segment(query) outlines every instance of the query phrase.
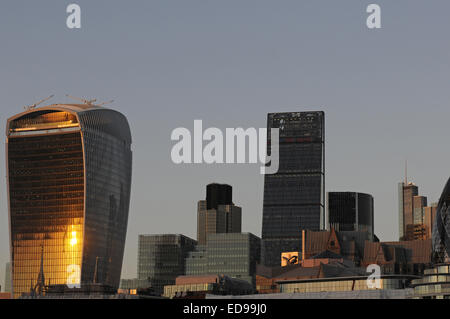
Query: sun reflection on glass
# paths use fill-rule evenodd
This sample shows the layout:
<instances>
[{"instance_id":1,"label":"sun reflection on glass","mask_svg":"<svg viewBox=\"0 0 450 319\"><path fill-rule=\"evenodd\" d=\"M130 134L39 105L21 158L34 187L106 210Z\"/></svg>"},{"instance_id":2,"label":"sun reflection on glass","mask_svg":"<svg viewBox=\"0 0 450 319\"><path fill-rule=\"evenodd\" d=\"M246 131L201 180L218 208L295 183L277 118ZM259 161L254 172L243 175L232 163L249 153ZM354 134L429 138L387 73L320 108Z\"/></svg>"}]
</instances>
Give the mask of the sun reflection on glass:
<instances>
[{"instance_id":1,"label":"sun reflection on glass","mask_svg":"<svg viewBox=\"0 0 450 319\"><path fill-rule=\"evenodd\" d=\"M70 241L71 246L73 246L77 244L76 231L72 231L72 237Z\"/></svg>"}]
</instances>

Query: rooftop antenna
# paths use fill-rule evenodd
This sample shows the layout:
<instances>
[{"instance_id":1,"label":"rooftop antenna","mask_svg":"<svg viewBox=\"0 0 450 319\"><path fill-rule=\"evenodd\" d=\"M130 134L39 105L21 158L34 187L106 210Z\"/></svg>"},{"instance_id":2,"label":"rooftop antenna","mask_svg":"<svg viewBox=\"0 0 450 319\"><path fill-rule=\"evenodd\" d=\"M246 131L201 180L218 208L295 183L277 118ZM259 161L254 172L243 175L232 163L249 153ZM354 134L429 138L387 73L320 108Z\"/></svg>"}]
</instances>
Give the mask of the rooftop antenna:
<instances>
[{"instance_id":1,"label":"rooftop antenna","mask_svg":"<svg viewBox=\"0 0 450 319\"><path fill-rule=\"evenodd\" d=\"M66 93L66 97L80 101L87 105L92 106L94 102L98 101L95 99L89 100L81 98L71 96L67 94Z\"/></svg>"},{"instance_id":2,"label":"rooftop antenna","mask_svg":"<svg viewBox=\"0 0 450 319\"><path fill-rule=\"evenodd\" d=\"M24 109L29 110L34 108L44 102L54 97L54 95L50 95L50 96L32 105L26 106L25 105Z\"/></svg>"},{"instance_id":3,"label":"rooftop antenna","mask_svg":"<svg viewBox=\"0 0 450 319\"><path fill-rule=\"evenodd\" d=\"M407 172L407 158L405 161L405 186L408 185Z\"/></svg>"}]
</instances>

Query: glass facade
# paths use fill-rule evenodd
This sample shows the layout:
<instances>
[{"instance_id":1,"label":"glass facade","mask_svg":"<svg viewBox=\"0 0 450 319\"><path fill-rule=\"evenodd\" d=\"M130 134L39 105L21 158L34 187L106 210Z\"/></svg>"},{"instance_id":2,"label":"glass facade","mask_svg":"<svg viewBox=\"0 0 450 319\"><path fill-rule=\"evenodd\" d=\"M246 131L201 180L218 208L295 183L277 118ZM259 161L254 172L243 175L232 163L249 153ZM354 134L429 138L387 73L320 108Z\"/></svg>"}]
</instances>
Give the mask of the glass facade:
<instances>
[{"instance_id":1,"label":"glass facade","mask_svg":"<svg viewBox=\"0 0 450 319\"><path fill-rule=\"evenodd\" d=\"M260 262L260 239L254 235L249 233L223 233L221 234L209 234L207 238L207 244L198 246L196 250L190 253L186 261L186 275L190 276L209 275L226 275L230 277L242 279L254 284L256 269L256 264Z\"/></svg>"},{"instance_id":2,"label":"glass facade","mask_svg":"<svg viewBox=\"0 0 450 319\"><path fill-rule=\"evenodd\" d=\"M373 197L368 194L353 192L327 192L328 214L328 220L330 227L333 227L337 231L367 231L371 239L373 239L374 233L374 212Z\"/></svg>"},{"instance_id":3,"label":"glass facade","mask_svg":"<svg viewBox=\"0 0 450 319\"><path fill-rule=\"evenodd\" d=\"M321 292L355 291L366 290L372 290L376 288L369 288L367 282L367 278L350 278L346 279L332 278L334 279L313 280L309 280L294 282L278 282L280 286L280 293L298 293ZM408 281L402 278L381 278L380 283L381 287L376 289L390 290L391 289L404 289Z\"/></svg>"},{"instance_id":4,"label":"glass facade","mask_svg":"<svg viewBox=\"0 0 450 319\"><path fill-rule=\"evenodd\" d=\"M205 294L226 295L246 295L253 294L254 292L253 286L247 281L229 277L225 275L206 277L196 277L188 278L183 284L169 285L164 286L164 292L163 297L172 298L179 296L186 296L190 294L198 297L200 296L204 297Z\"/></svg>"},{"instance_id":5,"label":"glass facade","mask_svg":"<svg viewBox=\"0 0 450 319\"><path fill-rule=\"evenodd\" d=\"M206 197L207 205L207 209L216 209L220 205L232 205L232 186L225 184L221 184L213 183L208 185L207 186L207 193Z\"/></svg>"},{"instance_id":6,"label":"glass facade","mask_svg":"<svg viewBox=\"0 0 450 319\"><path fill-rule=\"evenodd\" d=\"M119 284L127 224L131 177L131 135L126 117L116 111L87 105L53 105L37 109L31 109L9 119L7 123L7 157L12 273L13 291L16 298L25 293L44 293L45 286L54 285L100 283L117 288Z\"/></svg>"},{"instance_id":7,"label":"glass facade","mask_svg":"<svg viewBox=\"0 0 450 319\"><path fill-rule=\"evenodd\" d=\"M446 184L442 193L436 210L436 214L433 227L432 234L433 258L436 263L442 263L450 261L450 178Z\"/></svg>"},{"instance_id":8,"label":"glass facade","mask_svg":"<svg viewBox=\"0 0 450 319\"><path fill-rule=\"evenodd\" d=\"M190 238L182 235L170 234L162 235L140 235L138 243L138 279L142 280L149 279L156 294L162 294L165 285L171 285L175 283L176 276L185 275L185 259L190 251L194 250L195 246L197 242Z\"/></svg>"},{"instance_id":9,"label":"glass facade","mask_svg":"<svg viewBox=\"0 0 450 319\"><path fill-rule=\"evenodd\" d=\"M324 205L324 118L324 112L274 113L268 114L268 131L272 128L279 128L279 169L276 174L265 175L262 232L262 253L263 263L268 266L280 266L281 252L292 251L301 251L301 229L317 230L324 229L325 222ZM271 139L268 133L268 149L270 149Z\"/></svg>"},{"instance_id":10,"label":"glass facade","mask_svg":"<svg viewBox=\"0 0 450 319\"><path fill-rule=\"evenodd\" d=\"M240 233L242 224L242 208L234 205L235 204L227 205L219 205L214 209L204 209L204 201L198 201L197 222L197 237L198 243L202 245L206 244L208 234L221 233Z\"/></svg>"},{"instance_id":11,"label":"glass facade","mask_svg":"<svg viewBox=\"0 0 450 319\"><path fill-rule=\"evenodd\" d=\"M411 225L414 224L414 196L418 196L418 187L412 183L408 183L406 184L402 182L398 184L399 211L399 235L400 241L405 239L407 225Z\"/></svg>"},{"instance_id":12,"label":"glass facade","mask_svg":"<svg viewBox=\"0 0 450 319\"><path fill-rule=\"evenodd\" d=\"M413 281L412 285L414 288L414 298L419 299L450 299L450 265L446 264L444 265L438 265L432 269L428 269L424 271L424 277Z\"/></svg>"},{"instance_id":13,"label":"glass facade","mask_svg":"<svg viewBox=\"0 0 450 319\"><path fill-rule=\"evenodd\" d=\"M241 207L235 206L232 201L232 188L230 185L214 183L207 185L206 200L199 200L197 207L197 239L199 245L205 245L208 234L221 233L241 233L242 217L242 211Z\"/></svg>"}]
</instances>

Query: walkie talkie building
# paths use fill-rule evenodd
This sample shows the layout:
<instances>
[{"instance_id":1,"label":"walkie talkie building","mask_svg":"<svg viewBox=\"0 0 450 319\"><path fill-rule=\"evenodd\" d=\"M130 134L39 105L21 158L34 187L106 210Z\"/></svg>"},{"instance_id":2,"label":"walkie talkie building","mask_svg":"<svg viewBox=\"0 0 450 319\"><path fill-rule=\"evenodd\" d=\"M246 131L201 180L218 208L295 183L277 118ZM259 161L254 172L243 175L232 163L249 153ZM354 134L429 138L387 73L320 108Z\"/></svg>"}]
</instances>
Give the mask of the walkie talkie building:
<instances>
[{"instance_id":1,"label":"walkie talkie building","mask_svg":"<svg viewBox=\"0 0 450 319\"><path fill-rule=\"evenodd\" d=\"M45 294L45 287L53 285L66 285L76 287L94 283L118 288L121 272L129 209L132 165L131 136L129 125L124 115L113 110L88 104L57 104L49 106L29 109L8 119L6 131L6 153L12 283L14 298L24 293Z\"/></svg>"},{"instance_id":2,"label":"walkie talkie building","mask_svg":"<svg viewBox=\"0 0 450 319\"><path fill-rule=\"evenodd\" d=\"M279 169L276 174L265 175L262 230L262 255L263 263L267 266L281 266L281 252L299 252L301 245L301 229L318 231L325 228L325 219L324 206L325 194L324 165L325 161L324 150L324 112L320 111L313 112L273 113L268 114L268 121L267 128L269 132L271 128L279 128ZM270 144L270 137L268 133L268 144Z\"/></svg>"}]
</instances>

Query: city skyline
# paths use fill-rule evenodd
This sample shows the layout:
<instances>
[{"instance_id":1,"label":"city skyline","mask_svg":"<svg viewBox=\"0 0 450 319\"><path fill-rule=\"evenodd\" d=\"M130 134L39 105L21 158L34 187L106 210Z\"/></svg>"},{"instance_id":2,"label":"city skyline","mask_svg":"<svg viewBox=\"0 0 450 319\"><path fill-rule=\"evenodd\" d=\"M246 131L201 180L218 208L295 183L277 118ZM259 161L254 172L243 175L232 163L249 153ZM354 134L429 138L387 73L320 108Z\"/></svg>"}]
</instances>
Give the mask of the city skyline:
<instances>
[{"instance_id":1,"label":"city skyline","mask_svg":"<svg viewBox=\"0 0 450 319\"><path fill-rule=\"evenodd\" d=\"M409 174L430 202L437 202L449 174L445 173L450 152L438 146L445 145L446 125L450 95L447 85L449 43L445 41L449 23L445 14L450 4L432 7L418 1L379 2L383 10L383 29L370 32L364 25L366 3L337 4L330 1L302 4L287 2L285 7L266 1L243 3L235 1L213 5L200 2L142 3L131 6L113 1L79 2L86 14L82 29L73 33L60 26L64 19L65 5L44 1L37 3L5 1L0 4L0 38L5 45L2 49L0 88L3 97L0 124L29 105L52 93L58 94L51 102L66 102L65 93L104 101L116 99L110 107L124 113L129 120L133 136L134 170L129 221L122 278L135 278L138 233L181 233L195 239L196 227L195 221L197 200L204 197L204 186L213 181L233 185L236 202L243 208L242 230L261 236L263 177L259 175L259 165L230 165L176 166L170 160L170 131L177 127L190 127L195 119L203 119L206 126L227 127L265 127L267 112L323 110L326 115L326 191L352 191L373 194L375 203L375 233L382 241L398 239L398 217L397 184L402 181L404 160L408 158ZM0 282L3 286L4 270L9 248L7 223L6 181L0 184ZM6 171L4 162L0 171L5 177ZM0 149L0 158L4 158L4 148Z\"/></svg>"}]
</instances>

